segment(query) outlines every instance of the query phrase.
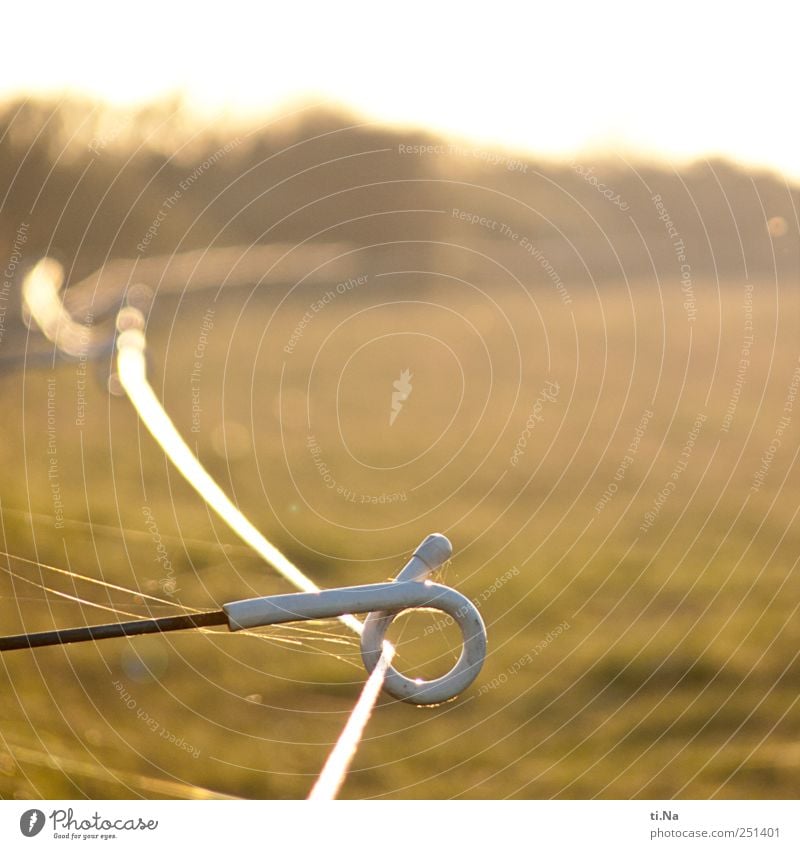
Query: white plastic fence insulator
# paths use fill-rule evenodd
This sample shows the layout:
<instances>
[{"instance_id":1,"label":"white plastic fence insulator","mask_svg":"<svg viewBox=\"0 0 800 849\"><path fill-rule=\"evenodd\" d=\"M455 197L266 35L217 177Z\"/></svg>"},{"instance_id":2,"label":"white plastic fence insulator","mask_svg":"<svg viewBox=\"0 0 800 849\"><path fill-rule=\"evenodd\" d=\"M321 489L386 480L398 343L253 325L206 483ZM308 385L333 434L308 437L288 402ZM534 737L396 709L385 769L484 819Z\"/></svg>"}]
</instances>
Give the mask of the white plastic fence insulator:
<instances>
[{"instance_id":1,"label":"white plastic fence insulator","mask_svg":"<svg viewBox=\"0 0 800 849\"><path fill-rule=\"evenodd\" d=\"M419 705L434 705L453 699L469 686L479 674L485 659L487 647L487 637L483 619L473 603L455 590L426 580L427 576L451 556L452 546L447 538L439 534L432 534L426 538L395 580L394 586L403 586L406 591L404 608L421 607L437 609L450 615L459 626L463 637L462 651L454 667L443 676L432 680L412 679L400 673L390 665L386 671L383 689L397 699ZM368 671L372 672L380 659L387 631L398 614L397 608L388 606L379 611L370 613L365 620L361 640L362 658ZM422 587L433 593L424 600L425 592L415 596L414 587ZM420 603L414 604L412 600L421 599Z\"/></svg>"},{"instance_id":2,"label":"white plastic fence insulator","mask_svg":"<svg viewBox=\"0 0 800 849\"><path fill-rule=\"evenodd\" d=\"M448 558L452 549L448 540L438 533L426 538L395 581L390 582L243 600L223 605L231 631L296 621L340 617L345 614L369 613L364 626L361 641L362 658L369 673L375 669L383 653L386 632L398 613L410 609L435 609L450 615L460 627L463 638L462 652L454 667L443 676L429 681L409 678L388 665L382 689L397 699L419 705L434 705L453 699L471 684L479 673L486 655L487 639L483 621L475 605L455 589L426 580L426 576Z\"/></svg>"}]
</instances>

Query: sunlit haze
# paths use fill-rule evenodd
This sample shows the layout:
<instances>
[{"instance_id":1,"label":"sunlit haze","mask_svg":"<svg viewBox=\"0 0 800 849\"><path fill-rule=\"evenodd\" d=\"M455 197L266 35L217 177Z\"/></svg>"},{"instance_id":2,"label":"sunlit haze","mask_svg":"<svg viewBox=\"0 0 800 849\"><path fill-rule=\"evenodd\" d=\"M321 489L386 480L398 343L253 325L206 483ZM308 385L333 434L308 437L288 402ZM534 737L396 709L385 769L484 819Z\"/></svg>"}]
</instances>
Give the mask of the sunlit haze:
<instances>
[{"instance_id":1,"label":"sunlit haze","mask_svg":"<svg viewBox=\"0 0 800 849\"><path fill-rule=\"evenodd\" d=\"M362 117L427 128L477 142L559 156L598 151L661 156L673 161L722 155L737 161L766 166L800 178L800 151L795 93L798 9L790 2L764 2L753 5L676 2L663 7L633 2L518 4L403 3L371 5L358 3L257 5L234 0L211 7L141 1L122 13L97 0L73 4L18 4L5 32L0 97L79 93L124 106L179 94L203 119L261 118L292 107L294 100L343 105Z\"/></svg>"}]
</instances>

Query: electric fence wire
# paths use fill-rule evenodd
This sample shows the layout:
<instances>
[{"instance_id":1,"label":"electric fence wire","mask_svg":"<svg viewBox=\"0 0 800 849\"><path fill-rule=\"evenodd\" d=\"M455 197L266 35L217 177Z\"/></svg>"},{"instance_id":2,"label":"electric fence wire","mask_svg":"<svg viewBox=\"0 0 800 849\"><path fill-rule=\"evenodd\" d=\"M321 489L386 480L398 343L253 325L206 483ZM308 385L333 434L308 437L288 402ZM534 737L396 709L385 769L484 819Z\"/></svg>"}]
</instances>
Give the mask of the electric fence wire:
<instances>
[{"instance_id":1,"label":"electric fence wire","mask_svg":"<svg viewBox=\"0 0 800 849\"><path fill-rule=\"evenodd\" d=\"M259 532L235 505L207 472L183 439L147 381L143 319L129 311L127 320L133 326L125 326L125 319L117 342L118 354L117 364L120 381L137 413L153 437L178 470L215 512L270 565L296 587L304 592L317 592L320 588ZM393 648L385 642L381 658L365 684L345 726L331 752L309 797L318 800L335 798L343 784L383 684L394 653ZM363 624L352 615L340 616L341 621L357 634L363 633Z\"/></svg>"},{"instance_id":2,"label":"electric fence wire","mask_svg":"<svg viewBox=\"0 0 800 849\"><path fill-rule=\"evenodd\" d=\"M121 385L143 424L182 476L233 531L283 577L302 592L318 592L319 588L248 520L207 472L180 434L147 380L145 351L144 318L134 307L122 307L117 316L117 371ZM395 649L385 640L382 652L361 693L309 796L316 800L335 798L343 784L391 665ZM83 330L64 306L58 293L63 281L63 270L52 260L44 259L28 273L24 286L26 306L46 337L69 355L75 355L75 340ZM346 614L339 618L356 635L362 635L365 626L354 616Z\"/></svg>"}]
</instances>

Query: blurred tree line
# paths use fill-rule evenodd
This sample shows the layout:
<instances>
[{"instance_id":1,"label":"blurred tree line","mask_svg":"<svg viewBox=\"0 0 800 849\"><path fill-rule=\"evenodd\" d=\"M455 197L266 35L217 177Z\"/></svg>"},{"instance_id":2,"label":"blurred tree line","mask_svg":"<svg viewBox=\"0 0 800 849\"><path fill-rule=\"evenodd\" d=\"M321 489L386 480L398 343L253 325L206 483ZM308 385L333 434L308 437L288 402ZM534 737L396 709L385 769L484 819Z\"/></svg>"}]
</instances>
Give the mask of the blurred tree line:
<instances>
[{"instance_id":1,"label":"blurred tree line","mask_svg":"<svg viewBox=\"0 0 800 849\"><path fill-rule=\"evenodd\" d=\"M80 279L111 258L149 256L204 247L276 242L349 242L360 246L409 241L432 243L417 247L453 271L442 242L470 246L498 257L517 273L542 273L518 245L523 238L540 247L562 278L594 285L602 281L639 282L679 273L670 222L683 241L693 277L719 279L797 274L800 264L797 216L799 188L768 172L751 173L723 161L699 162L679 171L642 162L626 165L621 158L556 164L441 140L421 132L380 127L339 112L309 109L253 127L236 126L224 121L202 127L190 120L178 102L166 102L131 113L116 112L89 102L25 100L6 104L0 112L0 255L10 256L21 224L26 226L25 260L31 262L46 253L65 261L71 280Z\"/></svg>"}]
</instances>

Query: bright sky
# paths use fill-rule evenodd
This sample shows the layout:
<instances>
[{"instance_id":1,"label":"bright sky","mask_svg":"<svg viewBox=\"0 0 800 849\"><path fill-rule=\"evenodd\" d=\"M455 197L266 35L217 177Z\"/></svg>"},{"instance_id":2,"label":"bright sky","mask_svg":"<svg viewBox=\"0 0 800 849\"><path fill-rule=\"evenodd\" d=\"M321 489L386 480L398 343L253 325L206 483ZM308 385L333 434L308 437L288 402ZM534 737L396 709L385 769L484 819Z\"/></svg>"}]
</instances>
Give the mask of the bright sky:
<instances>
[{"instance_id":1,"label":"bright sky","mask_svg":"<svg viewBox=\"0 0 800 849\"><path fill-rule=\"evenodd\" d=\"M0 70L0 100L18 94L81 92L124 106L180 92L203 117L226 114L261 117L285 110L295 97L347 105L366 117L420 126L473 140L552 155L586 154L595 149L664 156L673 161L721 154L742 162L766 165L800 179L800 123L797 94L800 5L793 0L738 3L694 2L537 2L507 3L399 2L249 3L233 0L208 5L146 0L121 7L99 0L17 4L4 17Z\"/></svg>"}]
</instances>

